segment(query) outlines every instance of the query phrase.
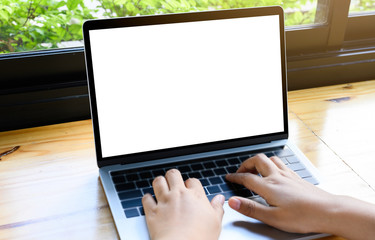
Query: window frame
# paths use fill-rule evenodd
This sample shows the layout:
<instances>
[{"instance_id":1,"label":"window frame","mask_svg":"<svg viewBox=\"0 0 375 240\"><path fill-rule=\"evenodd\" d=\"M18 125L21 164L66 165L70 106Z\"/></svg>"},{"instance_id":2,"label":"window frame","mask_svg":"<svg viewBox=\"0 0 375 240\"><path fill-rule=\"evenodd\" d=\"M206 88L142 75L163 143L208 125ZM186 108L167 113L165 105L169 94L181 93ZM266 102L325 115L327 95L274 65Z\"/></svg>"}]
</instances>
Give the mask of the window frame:
<instances>
[{"instance_id":1,"label":"window frame","mask_svg":"<svg viewBox=\"0 0 375 240\"><path fill-rule=\"evenodd\" d=\"M375 11L374 12L370 12L361 14L353 14L349 15L349 16L346 33L345 37L345 41L362 41L367 39L371 39L374 40L375 38ZM369 23L374 23L374 24L367 24Z\"/></svg>"},{"instance_id":2,"label":"window frame","mask_svg":"<svg viewBox=\"0 0 375 240\"><path fill-rule=\"evenodd\" d=\"M42 89L46 87L58 87L62 85L67 86L85 84L86 78L83 47L75 47L77 48L57 49L31 52L4 54L0 55L0 64L2 71L0 94L11 92L28 90ZM327 22L322 24L292 27L286 28L287 50L287 56L290 57L312 53L319 53L329 49L337 49L343 44L346 26L348 21L345 15L349 12L350 0L318 0L318 9L324 9L316 15L319 22L328 13ZM367 32L367 24L362 23L369 18L373 19L375 15L369 16L357 16L350 20L350 32L360 31L362 34ZM35 85L29 82L35 80ZM340 26L339 22L346 22ZM17 69L22 69L22 71L14 71ZM355 35L360 35L356 32Z\"/></svg>"},{"instance_id":3,"label":"window frame","mask_svg":"<svg viewBox=\"0 0 375 240\"><path fill-rule=\"evenodd\" d=\"M318 0L317 8L322 10L317 11L316 22L326 19L324 24L290 27L286 28L286 44L288 68L288 84L289 90L328 85L346 82L370 79L375 79L375 72L369 70L374 68L375 50L375 24L366 24L375 21L375 13L349 15L350 0ZM52 121L31 121L27 124L22 123L22 116L20 121L12 121L11 115L7 118L0 120L0 131L43 124L54 123L75 119L82 119L90 117L88 102L86 72L83 47L65 49L58 49L30 52L6 54L0 55L0 67L2 71L0 81L0 109L7 109L18 113L22 108L16 110L13 106L29 105L34 102L34 107L38 107L40 102L51 102L50 106L45 107L45 113L52 111L60 117L47 117ZM53 103L58 102L61 106L64 101L70 101L68 107L63 111L56 110ZM77 106L75 100L80 99L80 104L84 97L87 103L85 106ZM59 92L55 98L47 93L52 91ZM30 94L34 96L38 93L38 97L31 99ZM360 70L360 74L355 74L355 69ZM76 112L82 112L78 117ZM338 75L337 71L344 71ZM35 119L39 118L36 114Z\"/></svg>"}]
</instances>

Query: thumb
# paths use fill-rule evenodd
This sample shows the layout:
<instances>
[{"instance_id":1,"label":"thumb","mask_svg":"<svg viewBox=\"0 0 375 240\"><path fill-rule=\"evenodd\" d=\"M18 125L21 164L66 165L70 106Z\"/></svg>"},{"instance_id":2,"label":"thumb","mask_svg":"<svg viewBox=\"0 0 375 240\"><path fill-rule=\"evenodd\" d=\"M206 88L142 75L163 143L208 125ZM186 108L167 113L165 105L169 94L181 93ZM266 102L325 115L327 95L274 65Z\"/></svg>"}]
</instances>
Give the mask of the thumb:
<instances>
[{"instance_id":1,"label":"thumb","mask_svg":"<svg viewBox=\"0 0 375 240\"><path fill-rule=\"evenodd\" d=\"M271 210L270 208L250 199L239 197L231 197L228 202L229 206L233 209L239 212L244 215L257 219L263 222L267 222L268 218L269 220L271 216Z\"/></svg>"},{"instance_id":2,"label":"thumb","mask_svg":"<svg viewBox=\"0 0 375 240\"><path fill-rule=\"evenodd\" d=\"M225 197L223 195L219 194L215 196L211 201L211 205L219 215L222 219L224 212L223 205L225 201Z\"/></svg>"}]
</instances>

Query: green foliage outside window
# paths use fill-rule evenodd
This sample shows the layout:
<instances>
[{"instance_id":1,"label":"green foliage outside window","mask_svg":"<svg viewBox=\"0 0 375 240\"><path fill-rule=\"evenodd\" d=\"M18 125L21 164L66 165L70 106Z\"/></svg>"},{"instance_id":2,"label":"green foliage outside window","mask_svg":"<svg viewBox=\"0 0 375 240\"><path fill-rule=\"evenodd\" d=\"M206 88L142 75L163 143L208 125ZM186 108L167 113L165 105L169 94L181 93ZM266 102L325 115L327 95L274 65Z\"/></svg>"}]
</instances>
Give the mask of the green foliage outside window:
<instances>
[{"instance_id":1,"label":"green foliage outside window","mask_svg":"<svg viewBox=\"0 0 375 240\"><path fill-rule=\"evenodd\" d=\"M375 11L375 0L351 0L350 11L351 12L358 12L371 11Z\"/></svg>"},{"instance_id":2,"label":"green foliage outside window","mask_svg":"<svg viewBox=\"0 0 375 240\"><path fill-rule=\"evenodd\" d=\"M92 13L84 4L82 0L64 0L60 1L54 0L1 0L0 7L0 53L24 51L52 48L56 48L59 42L82 39L82 32L81 28L83 20L93 18ZM61 10L64 6L66 10Z\"/></svg>"},{"instance_id":3,"label":"green foliage outside window","mask_svg":"<svg viewBox=\"0 0 375 240\"><path fill-rule=\"evenodd\" d=\"M56 48L63 42L82 40L82 33L81 26L85 20L101 17L105 18L142 15L160 14L178 12L200 11L207 10L237 8L276 5L282 5L286 11L286 25L297 25L309 23L314 23L316 7L316 0L214 0L1 0L0 5L0 53L4 53ZM308 10L302 10L305 5L309 3L312 7ZM96 3L94 9L90 8L88 3Z\"/></svg>"}]
</instances>

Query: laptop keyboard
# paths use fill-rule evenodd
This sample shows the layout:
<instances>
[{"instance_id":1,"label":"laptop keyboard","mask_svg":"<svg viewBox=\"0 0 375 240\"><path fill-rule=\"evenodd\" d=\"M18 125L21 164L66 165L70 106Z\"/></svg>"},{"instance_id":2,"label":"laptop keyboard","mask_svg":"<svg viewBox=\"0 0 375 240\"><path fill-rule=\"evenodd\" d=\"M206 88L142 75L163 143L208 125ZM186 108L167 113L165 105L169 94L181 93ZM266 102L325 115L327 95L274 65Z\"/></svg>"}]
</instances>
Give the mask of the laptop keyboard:
<instances>
[{"instance_id":1,"label":"laptop keyboard","mask_svg":"<svg viewBox=\"0 0 375 240\"><path fill-rule=\"evenodd\" d=\"M126 217L129 218L144 215L144 211L142 205L142 198L144 194L149 193L154 196L154 192L152 186L152 182L155 177L165 174L169 169L176 168L180 171L184 180L191 178L195 178L199 179L209 200L219 193L225 196L226 201L232 196L253 197L258 195L256 193L247 189L241 185L231 183L225 180L226 173L235 173L243 161L260 152L250 152L237 156L222 156L214 158L201 159L184 162L148 167L135 170L124 170L111 172L111 176L123 208ZM299 160L289 148L278 148L263 150L263 153L269 157L274 156L278 156L284 163L288 167L296 172L301 177L313 184L317 184L318 182Z\"/></svg>"}]
</instances>

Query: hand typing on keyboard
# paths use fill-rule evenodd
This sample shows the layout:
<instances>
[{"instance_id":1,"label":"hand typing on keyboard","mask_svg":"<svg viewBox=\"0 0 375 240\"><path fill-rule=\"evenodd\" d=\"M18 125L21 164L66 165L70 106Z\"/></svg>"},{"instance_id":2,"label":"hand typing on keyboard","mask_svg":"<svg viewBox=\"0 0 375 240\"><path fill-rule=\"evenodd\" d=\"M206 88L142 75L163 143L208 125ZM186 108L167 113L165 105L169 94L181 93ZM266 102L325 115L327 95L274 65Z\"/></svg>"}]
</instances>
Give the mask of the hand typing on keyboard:
<instances>
[{"instance_id":1,"label":"hand typing on keyboard","mask_svg":"<svg viewBox=\"0 0 375 240\"><path fill-rule=\"evenodd\" d=\"M322 231L318 227L318 223L323 221L320 214L322 206L329 206L332 198L332 195L316 187L303 179L290 169L277 157L268 158L263 153L256 156L245 161L234 174L228 174L226 177L228 181L243 185L247 188L252 190L265 199L270 206L266 206L252 200L240 197L231 197L228 202L231 208L238 211L243 214L256 219L285 231L303 233Z\"/></svg>"},{"instance_id":2,"label":"hand typing on keyboard","mask_svg":"<svg viewBox=\"0 0 375 240\"><path fill-rule=\"evenodd\" d=\"M228 203L231 208L243 214L285 231L302 233L313 232L320 232L338 235L350 239L372 239L375 234L375 206L371 204L349 197L332 195L316 187L303 179L290 169L277 157L268 158L263 154L259 154L242 163L236 173L228 174L226 178L231 182L242 185L258 194L266 200L269 205L268 207L250 199L236 196L229 199ZM143 197L143 203L146 214L146 218L151 238L156 239L217 239L220 233L223 213L222 205L225 197L221 195L215 196L210 203L207 198L200 182L196 179L189 179L184 183L178 170L169 170L165 177L158 177L154 180L153 185L157 203L149 193Z\"/></svg>"},{"instance_id":3,"label":"hand typing on keyboard","mask_svg":"<svg viewBox=\"0 0 375 240\"><path fill-rule=\"evenodd\" d=\"M164 177L159 175L153 182L153 186L157 203L150 193L146 194L142 200L151 239L175 240L176 239L217 239L220 233L222 217L224 212L222 207L225 199L223 195L217 195L209 202L199 180L191 178L184 182L180 173L177 169L172 169L167 172Z\"/></svg>"}]
</instances>

